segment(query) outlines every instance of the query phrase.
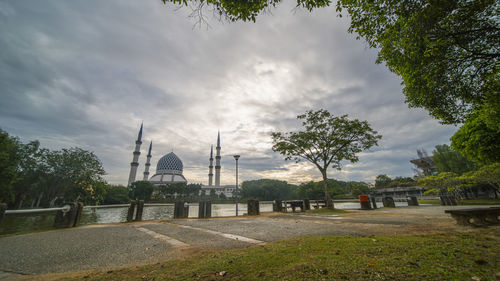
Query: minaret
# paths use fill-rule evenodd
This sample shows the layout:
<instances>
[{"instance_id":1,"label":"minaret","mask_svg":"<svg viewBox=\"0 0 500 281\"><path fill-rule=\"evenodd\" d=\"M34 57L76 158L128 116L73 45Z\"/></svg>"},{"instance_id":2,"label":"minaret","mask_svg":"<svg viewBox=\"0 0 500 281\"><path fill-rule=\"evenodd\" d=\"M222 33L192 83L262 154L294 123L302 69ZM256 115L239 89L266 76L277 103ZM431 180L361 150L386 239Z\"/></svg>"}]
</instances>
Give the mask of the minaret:
<instances>
[{"instance_id":1,"label":"minaret","mask_svg":"<svg viewBox=\"0 0 500 281\"><path fill-rule=\"evenodd\" d=\"M212 186L213 180L213 144L211 147L210 157L209 160L210 161L209 168L209 175L208 173L209 179L209 186Z\"/></svg>"},{"instance_id":2,"label":"minaret","mask_svg":"<svg viewBox=\"0 0 500 281\"><path fill-rule=\"evenodd\" d=\"M220 163L221 157L220 153L221 149L220 144L220 132L218 132L217 144L216 151L216 157L215 176L215 186L218 187L220 186L220 173L221 167Z\"/></svg>"},{"instance_id":3,"label":"minaret","mask_svg":"<svg viewBox=\"0 0 500 281\"><path fill-rule=\"evenodd\" d=\"M147 161L145 165L144 177L143 180L146 181L148 180L149 174L149 170L151 163L150 165L150 160L152 156L151 154L152 146L152 142L151 140L147 156Z\"/></svg>"},{"instance_id":4,"label":"minaret","mask_svg":"<svg viewBox=\"0 0 500 281\"><path fill-rule=\"evenodd\" d=\"M129 186L135 181L138 165L139 165L138 160L140 153L140 147L142 143L141 139L142 139L143 124L141 122L140 132L139 130L138 138L135 143L136 143L135 151L133 153L133 160L131 163L131 167L129 176L128 185Z\"/></svg>"}]
</instances>

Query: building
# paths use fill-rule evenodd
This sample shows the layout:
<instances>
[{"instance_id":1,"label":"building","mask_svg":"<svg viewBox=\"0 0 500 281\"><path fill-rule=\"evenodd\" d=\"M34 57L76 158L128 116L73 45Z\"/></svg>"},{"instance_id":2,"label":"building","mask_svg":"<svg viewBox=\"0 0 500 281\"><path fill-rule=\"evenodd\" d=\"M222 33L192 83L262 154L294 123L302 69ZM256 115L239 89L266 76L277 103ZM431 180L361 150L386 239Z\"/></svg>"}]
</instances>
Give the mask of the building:
<instances>
[{"instance_id":1,"label":"building","mask_svg":"<svg viewBox=\"0 0 500 281\"><path fill-rule=\"evenodd\" d=\"M221 168L222 170L221 163L221 151L220 132L218 132L217 141L216 152L215 161L216 159L215 168L215 185L213 185L213 167L214 169L213 162L214 158L213 157L213 146L211 146L209 162L208 185L202 185L201 189L204 194L208 195L214 190L216 195L219 196L223 193L226 198L230 198L235 195L236 187L235 185L221 185L220 182Z\"/></svg>"},{"instance_id":2,"label":"building","mask_svg":"<svg viewBox=\"0 0 500 281\"><path fill-rule=\"evenodd\" d=\"M175 183L187 183L186 179L183 175L183 164L180 158L173 152L168 153L159 159L156 168L155 174L150 179L149 176L150 161L152 157L152 140L149 147L143 180L149 180L152 184L157 186ZM130 186L134 182L135 182L137 170L139 165L140 147L142 143L143 125L142 123L141 125L133 154L133 160L130 165L131 165L128 184Z\"/></svg>"},{"instance_id":3,"label":"building","mask_svg":"<svg viewBox=\"0 0 500 281\"><path fill-rule=\"evenodd\" d=\"M149 180L154 186L163 185L177 183L187 183L186 179L183 175L183 164L179 157L173 152L171 152L161 157L157 164L156 172Z\"/></svg>"},{"instance_id":4,"label":"building","mask_svg":"<svg viewBox=\"0 0 500 281\"><path fill-rule=\"evenodd\" d=\"M149 146L145 167L143 180L147 180L156 186L178 183L187 183L186 179L183 175L183 164L181 159L173 152L167 153L158 160L155 173L152 177L149 178L150 161L152 157L152 140ZM218 131L215 161L215 184L213 184L213 167L213 146L211 146L209 164L208 185L202 185L201 190L201 194L211 195L209 193L215 193L218 197L222 194L228 198L233 197L236 189L236 185L221 185L220 183L221 169L221 150L220 133ZM141 125L133 154L133 161L131 162L128 185L130 186L136 179L136 176L139 164L140 148L142 143L143 127L143 123Z\"/></svg>"}]
</instances>

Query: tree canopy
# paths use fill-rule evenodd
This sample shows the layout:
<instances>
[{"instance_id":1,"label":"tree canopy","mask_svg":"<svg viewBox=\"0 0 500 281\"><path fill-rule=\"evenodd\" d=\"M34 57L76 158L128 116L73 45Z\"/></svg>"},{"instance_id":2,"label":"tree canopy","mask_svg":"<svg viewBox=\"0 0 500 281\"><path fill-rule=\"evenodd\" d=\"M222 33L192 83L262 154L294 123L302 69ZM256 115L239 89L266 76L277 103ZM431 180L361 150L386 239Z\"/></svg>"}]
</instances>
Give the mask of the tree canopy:
<instances>
[{"instance_id":1,"label":"tree canopy","mask_svg":"<svg viewBox=\"0 0 500 281\"><path fill-rule=\"evenodd\" d=\"M419 0L404 0L398 1L380 0L372 1L342 0L338 2L339 10L346 10L352 19L349 31L358 33L372 47L379 49L378 63L385 63L390 70L402 77L407 103L413 107L424 107L435 117L446 123L456 124L466 120L468 115L481 106L491 93L489 89L498 77L500 50L500 29L498 21L499 3L494 0L477 1L461 0L435 1Z\"/></svg>"},{"instance_id":2,"label":"tree canopy","mask_svg":"<svg viewBox=\"0 0 500 281\"><path fill-rule=\"evenodd\" d=\"M285 160L294 160L296 161L305 160L313 164L318 168L322 175L324 186L325 199L329 208L333 208L333 203L329 192L327 172L328 168L335 168L340 170L342 166L342 161L349 161L352 163L359 161L357 154L362 151L368 149L377 144L381 136L374 131L366 121L359 121L358 119L350 120L346 114L340 117L332 116L327 110L321 109L316 111L310 110L303 114L296 117L302 121L303 131L285 133L281 132L272 132L273 144L272 150L285 156Z\"/></svg>"},{"instance_id":3,"label":"tree canopy","mask_svg":"<svg viewBox=\"0 0 500 281\"><path fill-rule=\"evenodd\" d=\"M54 151L42 148L37 140L24 144L14 137L9 136L6 132L0 130L0 201L6 203L11 207L19 208L24 207L23 203L30 202L32 207L39 206L53 206L57 200L68 201L78 200L83 202L96 204L102 201L106 186L102 177L105 173L100 161L94 153L78 148L63 149Z\"/></svg>"},{"instance_id":4,"label":"tree canopy","mask_svg":"<svg viewBox=\"0 0 500 281\"><path fill-rule=\"evenodd\" d=\"M477 113L472 115L452 137L451 142L452 147L463 155L481 164L490 164L496 162L500 162L500 129L498 124L494 126L488 125L489 121L484 115L485 114Z\"/></svg>"},{"instance_id":5,"label":"tree canopy","mask_svg":"<svg viewBox=\"0 0 500 281\"><path fill-rule=\"evenodd\" d=\"M296 191L297 187L293 185L289 184L285 181L276 180L270 179L261 179L257 180L244 181L242 184L240 193L242 198L252 198L265 201L269 201L279 199L283 200L290 199L295 199Z\"/></svg>"},{"instance_id":6,"label":"tree canopy","mask_svg":"<svg viewBox=\"0 0 500 281\"><path fill-rule=\"evenodd\" d=\"M433 153L432 160L436 169L439 173L444 172L452 172L460 175L466 172L472 171L478 168L476 164L452 149L449 145L444 144L442 145L437 145Z\"/></svg>"}]
</instances>

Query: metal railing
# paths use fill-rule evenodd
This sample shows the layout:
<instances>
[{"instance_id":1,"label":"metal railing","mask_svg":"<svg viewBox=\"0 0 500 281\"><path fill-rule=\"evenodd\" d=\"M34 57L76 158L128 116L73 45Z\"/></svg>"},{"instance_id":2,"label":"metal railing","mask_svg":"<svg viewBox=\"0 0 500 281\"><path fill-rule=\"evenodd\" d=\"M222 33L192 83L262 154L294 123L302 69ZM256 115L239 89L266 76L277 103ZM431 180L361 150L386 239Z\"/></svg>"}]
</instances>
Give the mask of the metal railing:
<instances>
[{"instance_id":1,"label":"metal railing","mask_svg":"<svg viewBox=\"0 0 500 281\"><path fill-rule=\"evenodd\" d=\"M6 210L5 212L6 216L8 214L21 214L38 213L51 212L58 211L60 210L64 212L68 212L70 210L70 206L68 205L66 205L62 207L50 208L30 209L10 210Z\"/></svg>"}]
</instances>

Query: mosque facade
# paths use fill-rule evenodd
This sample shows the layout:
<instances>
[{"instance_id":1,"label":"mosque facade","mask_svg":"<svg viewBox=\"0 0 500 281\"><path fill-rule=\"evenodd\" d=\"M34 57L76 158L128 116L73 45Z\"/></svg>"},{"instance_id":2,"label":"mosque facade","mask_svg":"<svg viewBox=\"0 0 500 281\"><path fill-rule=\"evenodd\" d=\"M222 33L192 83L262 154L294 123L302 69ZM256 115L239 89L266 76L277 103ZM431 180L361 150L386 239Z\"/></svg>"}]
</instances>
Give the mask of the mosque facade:
<instances>
[{"instance_id":1,"label":"mosque facade","mask_svg":"<svg viewBox=\"0 0 500 281\"><path fill-rule=\"evenodd\" d=\"M149 146L143 177L143 180L149 181L156 186L178 183L187 183L186 179L183 175L183 164L180 158L173 152L167 153L158 160L155 173L152 177L149 177L150 172L149 171L151 165L150 161L152 156L152 140ZM220 185L221 165L220 131L217 137L217 141L215 161L215 185L213 182L213 159L213 146L211 147L209 163L208 185L202 185L201 188L200 194L210 195L210 193L214 193L219 196L222 194L228 198L233 197L236 186L234 185ZM133 154L133 159L130 165L130 170L128 184L129 187L136 180L136 176L139 164L140 148L142 144L143 124L141 125Z\"/></svg>"}]
</instances>

